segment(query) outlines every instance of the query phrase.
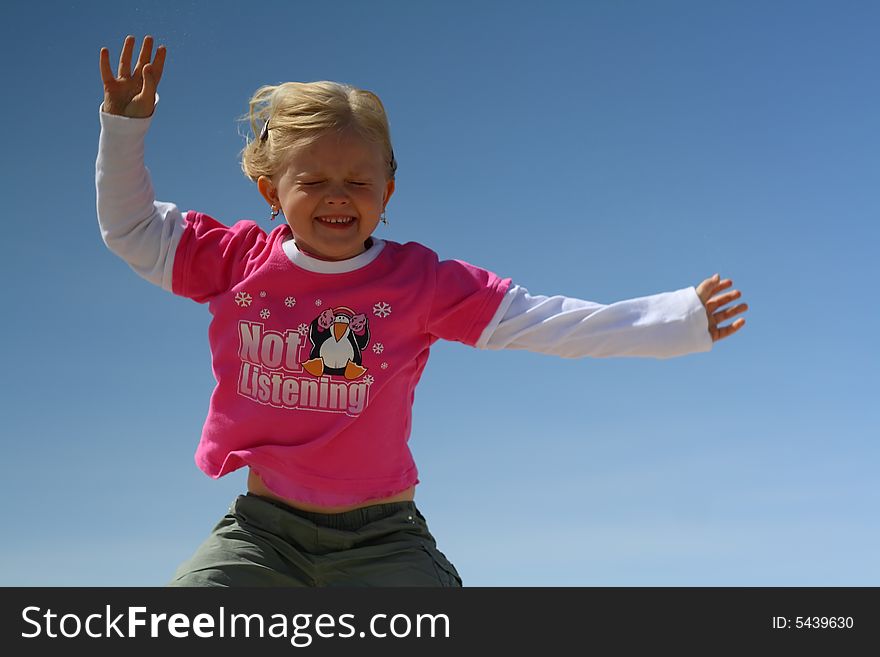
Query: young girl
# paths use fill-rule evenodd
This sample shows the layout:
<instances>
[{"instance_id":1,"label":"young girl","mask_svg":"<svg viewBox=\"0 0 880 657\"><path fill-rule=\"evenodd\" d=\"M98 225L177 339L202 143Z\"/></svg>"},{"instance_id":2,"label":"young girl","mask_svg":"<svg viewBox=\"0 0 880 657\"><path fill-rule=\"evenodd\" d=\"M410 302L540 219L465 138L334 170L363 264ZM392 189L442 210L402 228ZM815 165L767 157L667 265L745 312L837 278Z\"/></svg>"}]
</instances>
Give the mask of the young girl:
<instances>
[{"instance_id":1,"label":"young girl","mask_svg":"<svg viewBox=\"0 0 880 657\"><path fill-rule=\"evenodd\" d=\"M741 328L745 319L718 326L748 309L745 304L723 308L741 295L716 274L696 287L607 305L561 297L534 296L506 278L459 260L443 261L420 243L399 244L372 236L395 189L395 162L384 107L373 93L332 82L292 83L260 88L249 104L254 138L242 152L242 166L268 204L273 221L280 213L286 220L267 233L251 220L229 226L198 212L181 213L174 204L156 202L143 159L144 136L150 124L166 52L161 46L152 60L152 38L146 37L132 73L133 36L123 45L117 76L112 73L106 47L99 54L104 96L96 174L98 218L105 243L143 277L169 291L208 305L213 318L208 332L216 384L196 454L197 465L214 479L242 467L248 467L248 493L238 497L207 539L173 577L173 586L461 586L460 575L438 547L413 499L418 473L408 448L413 394L433 342L442 338L486 349L526 349L570 358L588 356L645 356L661 358L702 351Z\"/></svg>"}]
</instances>

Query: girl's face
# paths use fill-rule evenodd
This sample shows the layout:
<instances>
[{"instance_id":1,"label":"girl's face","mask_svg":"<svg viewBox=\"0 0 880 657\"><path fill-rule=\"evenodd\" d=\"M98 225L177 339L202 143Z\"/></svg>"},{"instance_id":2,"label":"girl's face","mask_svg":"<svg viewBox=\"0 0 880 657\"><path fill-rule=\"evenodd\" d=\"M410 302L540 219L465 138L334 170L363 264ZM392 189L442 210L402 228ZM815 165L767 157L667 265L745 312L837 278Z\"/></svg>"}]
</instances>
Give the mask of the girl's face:
<instances>
[{"instance_id":1,"label":"girl's face","mask_svg":"<svg viewBox=\"0 0 880 657\"><path fill-rule=\"evenodd\" d=\"M353 257L365 251L364 243L375 229L383 211L394 190L394 181L387 178L387 166L380 147L350 130L326 133L309 145L296 150L289 159L285 168L272 178L260 177L258 187L268 202L281 207L299 248L317 257L329 260L341 260Z\"/></svg>"}]
</instances>

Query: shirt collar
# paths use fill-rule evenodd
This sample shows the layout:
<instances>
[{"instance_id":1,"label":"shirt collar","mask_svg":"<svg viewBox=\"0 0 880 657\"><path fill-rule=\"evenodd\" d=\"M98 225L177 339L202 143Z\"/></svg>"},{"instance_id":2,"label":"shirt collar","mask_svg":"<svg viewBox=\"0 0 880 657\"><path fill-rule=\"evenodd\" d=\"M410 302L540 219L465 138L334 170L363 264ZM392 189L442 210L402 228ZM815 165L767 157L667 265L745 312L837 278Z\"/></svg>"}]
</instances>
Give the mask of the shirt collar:
<instances>
[{"instance_id":1,"label":"shirt collar","mask_svg":"<svg viewBox=\"0 0 880 657\"><path fill-rule=\"evenodd\" d=\"M292 263L308 271L327 274L337 274L350 272L365 267L378 257L385 245L384 240L372 238L372 245L365 251L352 258L338 261L330 261L318 259L306 254L298 249L293 238L289 236L282 244L282 249Z\"/></svg>"}]
</instances>

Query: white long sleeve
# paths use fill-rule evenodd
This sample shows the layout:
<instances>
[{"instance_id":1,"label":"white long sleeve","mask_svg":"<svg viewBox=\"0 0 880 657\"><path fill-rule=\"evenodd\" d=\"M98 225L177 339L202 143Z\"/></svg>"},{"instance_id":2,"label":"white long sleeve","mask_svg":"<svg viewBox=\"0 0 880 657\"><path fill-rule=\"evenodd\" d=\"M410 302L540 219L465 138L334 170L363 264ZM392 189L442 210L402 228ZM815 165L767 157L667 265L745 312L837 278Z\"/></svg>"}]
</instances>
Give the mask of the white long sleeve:
<instances>
[{"instance_id":1,"label":"white long sleeve","mask_svg":"<svg viewBox=\"0 0 880 657\"><path fill-rule=\"evenodd\" d=\"M183 216L175 204L156 201L149 173L144 163L144 139L152 118L136 119L101 112L100 117L101 129L96 166L97 217L103 239L108 248L127 262L137 274L166 290L171 291L174 254L184 228Z\"/></svg>"},{"instance_id":2,"label":"white long sleeve","mask_svg":"<svg viewBox=\"0 0 880 657\"><path fill-rule=\"evenodd\" d=\"M486 349L521 349L569 358L627 356L665 358L710 350L712 346L705 310L693 287L606 305L562 296L532 296L522 286L512 285L475 346ZM184 229L184 217L175 204L156 201L148 170L144 164L144 139L152 119L134 119L100 112L101 130L96 168L97 216L103 239L108 248L127 262L137 274L171 292L174 255Z\"/></svg>"},{"instance_id":3,"label":"white long sleeve","mask_svg":"<svg viewBox=\"0 0 880 657\"><path fill-rule=\"evenodd\" d=\"M475 346L485 349L520 349L569 358L627 356L666 358L710 350L712 346L705 309L693 287L676 291L622 301L607 305L561 296L531 296L522 286L513 284Z\"/></svg>"}]
</instances>

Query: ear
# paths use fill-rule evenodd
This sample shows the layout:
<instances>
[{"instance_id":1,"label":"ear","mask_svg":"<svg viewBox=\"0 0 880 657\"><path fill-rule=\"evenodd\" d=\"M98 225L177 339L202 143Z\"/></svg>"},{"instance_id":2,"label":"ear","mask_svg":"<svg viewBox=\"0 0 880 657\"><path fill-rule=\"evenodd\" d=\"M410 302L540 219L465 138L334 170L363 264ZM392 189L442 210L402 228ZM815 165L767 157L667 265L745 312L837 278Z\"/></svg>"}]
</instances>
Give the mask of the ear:
<instances>
[{"instance_id":1,"label":"ear","mask_svg":"<svg viewBox=\"0 0 880 657\"><path fill-rule=\"evenodd\" d=\"M280 203L278 197L277 190L274 184L270 178L266 176L260 176L257 182L258 188L261 194L268 203L272 206L280 207Z\"/></svg>"},{"instance_id":2,"label":"ear","mask_svg":"<svg viewBox=\"0 0 880 657\"><path fill-rule=\"evenodd\" d=\"M386 184L386 188L383 201L383 208L388 202L393 194L395 190L395 182L392 178Z\"/></svg>"}]
</instances>

